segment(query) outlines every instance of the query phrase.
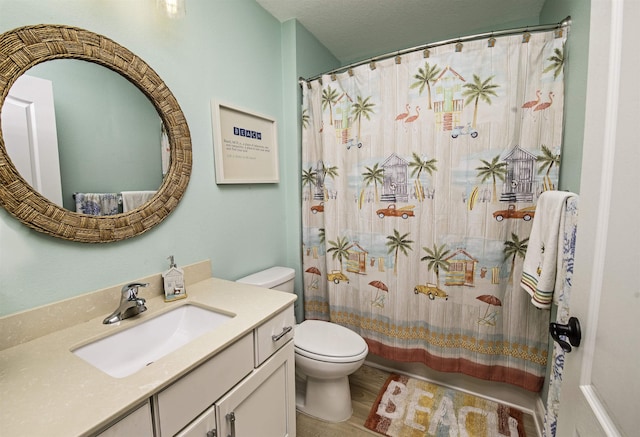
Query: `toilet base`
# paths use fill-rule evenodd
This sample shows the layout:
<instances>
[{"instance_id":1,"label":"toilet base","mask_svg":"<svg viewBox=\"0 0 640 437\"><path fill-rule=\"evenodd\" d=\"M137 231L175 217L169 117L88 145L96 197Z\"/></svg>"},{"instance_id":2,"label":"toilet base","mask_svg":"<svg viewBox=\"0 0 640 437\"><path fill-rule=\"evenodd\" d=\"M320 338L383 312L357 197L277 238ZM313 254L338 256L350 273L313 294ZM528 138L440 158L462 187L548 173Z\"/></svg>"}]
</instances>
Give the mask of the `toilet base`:
<instances>
[{"instance_id":1,"label":"toilet base","mask_svg":"<svg viewBox=\"0 0 640 437\"><path fill-rule=\"evenodd\" d=\"M352 415L352 408L349 381L347 376L334 379L319 379L307 376L304 379L300 377L296 377L296 409L302 413L321 420L334 423L347 421Z\"/></svg>"}]
</instances>

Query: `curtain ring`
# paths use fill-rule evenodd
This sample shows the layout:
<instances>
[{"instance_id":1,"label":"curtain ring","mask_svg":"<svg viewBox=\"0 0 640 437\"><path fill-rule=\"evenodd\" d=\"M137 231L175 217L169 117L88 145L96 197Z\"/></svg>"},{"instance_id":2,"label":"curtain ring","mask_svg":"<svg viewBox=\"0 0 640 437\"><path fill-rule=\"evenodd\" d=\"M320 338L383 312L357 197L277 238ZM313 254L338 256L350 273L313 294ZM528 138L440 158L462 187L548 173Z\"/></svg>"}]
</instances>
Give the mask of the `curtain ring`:
<instances>
[{"instance_id":1,"label":"curtain ring","mask_svg":"<svg viewBox=\"0 0 640 437\"><path fill-rule=\"evenodd\" d=\"M531 37L531 33L527 31L523 34L522 39L522 43L528 43Z\"/></svg>"},{"instance_id":2,"label":"curtain ring","mask_svg":"<svg viewBox=\"0 0 640 437\"><path fill-rule=\"evenodd\" d=\"M496 38L494 38L493 36L489 38L488 42L488 46L489 48L493 48L494 47L496 42Z\"/></svg>"},{"instance_id":3,"label":"curtain ring","mask_svg":"<svg viewBox=\"0 0 640 437\"><path fill-rule=\"evenodd\" d=\"M331 79L332 81L336 81L337 79L337 77L335 73L331 74Z\"/></svg>"},{"instance_id":4,"label":"curtain ring","mask_svg":"<svg viewBox=\"0 0 640 437\"><path fill-rule=\"evenodd\" d=\"M348 71L348 75L351 77L353 77L354 74L353 69L350 68Z\"/></svg>"},{"instance_id":5,"label":"curtain ring","mask_svg":"<svg viewBox=\"0 0 640 437\"><path fill-rule=\"evenodd\" d=\"M430 51L429 49L425 49L423 52L423 58L429 58L430 56Z\"/></svg>"},{"instance_id":6,"label":"curtain ring","mask_svg":"<svg viewBox=\"0 0 640 437\"><path fill-rule=\"evenodd\" d=\"M369 65L371 70L375 70L376 68L376 66L375 61L371 61Z\"/></svg>"},{"instance_id":7,"label":"curtain ring","mask_svg":"<svg viewBox=\"0 0 640 437\"><path fill-rule=\"evenodd\" d=\"M455 52L461 52L463 47L463 44L460 42L458 42L455 46Z\"/></svg>"},{"instance_id":8,"label":"curtain ring","mask_svg":"<svg viewBox=\"0 0 640 437\"><path fill-rule=\"evenodd\" d=\"M402 59L400 55L399 55L395 57L395 63L397 64L401 64Z\"/></svg>"}]
</instances>

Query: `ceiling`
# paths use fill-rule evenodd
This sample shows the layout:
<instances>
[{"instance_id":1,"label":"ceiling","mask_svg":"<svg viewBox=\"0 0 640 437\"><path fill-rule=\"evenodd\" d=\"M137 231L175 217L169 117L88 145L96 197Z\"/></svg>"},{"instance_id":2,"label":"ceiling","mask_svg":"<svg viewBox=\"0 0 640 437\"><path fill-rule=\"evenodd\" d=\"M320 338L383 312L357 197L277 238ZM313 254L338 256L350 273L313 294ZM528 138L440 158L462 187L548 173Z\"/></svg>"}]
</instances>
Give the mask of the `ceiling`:
<instances>
[{"instance_id":1,"label":"ceiling","mask_svg":"<svg viewBox=\"0 0 640 437\"><path fill-rule=\"evenodd\" d=\"M328 49L343 65L376 56L429 43L471 34L539 24L538 19L545 0L255 0L282 23L295 18Z\"/></svg>"}]
</instances>

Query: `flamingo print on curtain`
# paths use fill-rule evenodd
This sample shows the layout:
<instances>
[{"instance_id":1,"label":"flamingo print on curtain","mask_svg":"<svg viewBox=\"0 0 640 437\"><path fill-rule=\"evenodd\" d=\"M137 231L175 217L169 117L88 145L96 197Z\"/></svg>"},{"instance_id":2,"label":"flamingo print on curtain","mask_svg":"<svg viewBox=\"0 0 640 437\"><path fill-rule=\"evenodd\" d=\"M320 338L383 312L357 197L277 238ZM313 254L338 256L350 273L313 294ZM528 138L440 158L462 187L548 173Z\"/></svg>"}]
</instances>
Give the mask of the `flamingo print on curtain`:
<instances>
[{"instance_id":1,"label":"flamingo print on curtain","mask_svg":"<svg viewBox=\"0 0 640 437\"><path fill-rule=\"evenodd\" d=\"M547 361L549 312L534 308L528 295L518 286L537 199L542 191L556 189L563 123L563 70L565 35L554 31L446 45L364 65L303 84L302 125L303 129L302 158L304 308L306 319L331 320L361 334L374 354L395 361L420 362L439 371L458 372L493 381L507 382L535 392L541 390Z\"/></svg>"}]
</instances>

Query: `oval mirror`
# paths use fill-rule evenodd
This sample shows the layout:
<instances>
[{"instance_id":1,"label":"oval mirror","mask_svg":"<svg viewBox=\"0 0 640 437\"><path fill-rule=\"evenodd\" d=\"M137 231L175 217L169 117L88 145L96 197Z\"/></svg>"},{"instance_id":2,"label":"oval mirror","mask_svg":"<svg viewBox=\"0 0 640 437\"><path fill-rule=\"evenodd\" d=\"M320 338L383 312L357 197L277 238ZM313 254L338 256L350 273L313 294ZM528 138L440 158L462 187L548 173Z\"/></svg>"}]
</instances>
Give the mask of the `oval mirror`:
<instances>
[{"instance_id":1,"label":"oval mirror","mask_svg":"<svg viewBox=\"0 0 640 437\"><path fill-rule=\"evenodd\" d=\"M45 61L75 59L95 63L114 71L133 84L148 98L160 119L157 121L155 138L151 140L157 148L157 156L148 157L143 153L137 131L128 130L135 145L127 146L134 152L129 155L158 163L156 184L160 187L142 207L114 215L98 216L72 212L73 206L67 199L79 186L89 187L84 191L91 191L91 178L85 179L80 186L76 182L65 189L65 204L67 209L38 192L18 170L7 149L6 136L0 123L0 203L14 216L33 229L57 237L75 241L96 243L122 240L142 233L159 223L173 210L183 195L189 180L192 160L190 134L185 118L175 98L157 74L143 61L125 48L105 37L79 28L55 25L24 26L0 35L0 115L5 116L5 102L14 84L25 74L37 73L50 68ZM61 150L61 168L71 162L78 174L84 162L77 149L69 152L71 157L64 158ZM115 191L153 189L154 182L145 181L113 186ZM166 158L163 171L161 160L161 126L164 128L170 151ZM103 119L103 130L115 129L126 130L109 119L107 110ZM96 139L101 135L97 133L95 137L85 139L84 148L99 147L105 149ZM127 157L117 156L112 168L122 166ZM63 170L63 182L66 177L67 170ZM129 170L129 179L136 179ZM133 94L131 99L137 100Z\"/></svg>"},{"instance_id":2,"label":"oval mirror","mask_svg":"<svg viewBox=\"0 0 640 437\"><path fill-rule=\"evenodd\" d=\"M125 212L138 207L159 188L168 169L168 152L162 132L162 124L155 108L139 89L123 77L109 69L94 63L72 59L58 59L38 64L19 77L10 90L1 112L2 133L6 150L13 164L21 175L33 188L52 202L72 211L90 213L79 200L87 193L119 193L114 196L118 201L117 212Z\"/></svg>"}]
</instances>

